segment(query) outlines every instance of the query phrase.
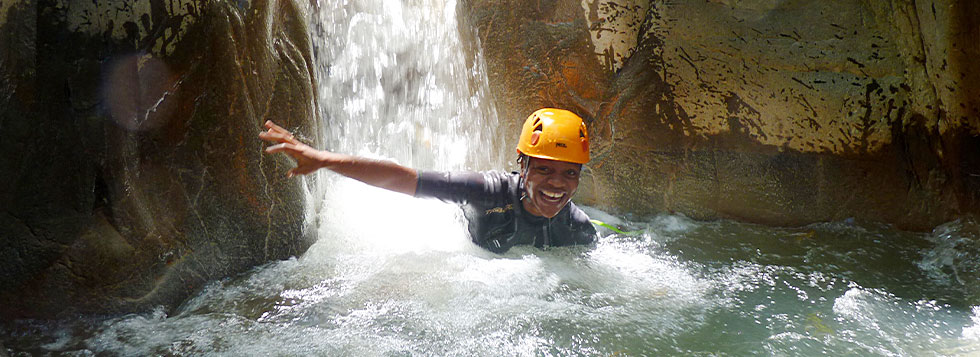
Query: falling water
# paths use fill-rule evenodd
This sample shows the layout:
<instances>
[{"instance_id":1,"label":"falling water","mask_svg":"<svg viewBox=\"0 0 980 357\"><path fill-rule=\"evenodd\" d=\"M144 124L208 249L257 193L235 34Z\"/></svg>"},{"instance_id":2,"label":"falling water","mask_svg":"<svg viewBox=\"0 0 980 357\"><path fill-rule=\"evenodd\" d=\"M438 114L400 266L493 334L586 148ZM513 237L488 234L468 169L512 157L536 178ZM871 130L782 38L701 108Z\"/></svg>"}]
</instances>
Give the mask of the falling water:
<instances>
[{"instance_id":1,"label":"falling water","mask_svg":"<svg viewBox=\"0 0 980 357\"><path fill-rule=\"evenodd\" d=\"M309 215L318 228L319 241L301 257L261 266L241 276L215 282L175 311L55 322L19 321L3 331L5 347L31 354L207 355L474 355L481 356L538 355L842 355L919 356L980 354L980 225L971 220L951 222L927 234L900 232L884 226L848 221L793 228L772 228L726 221L699 222L671 215L629 220L586 207L593 217L643 234L627 237L603 230L596 246L539 249L521 246L499 256L469 244L460 211L452 205L385 192L325 171L307 178ZM497 133L495 111L487 97L487 81L481 56L464 52L456 29L454 1L322 0L312 22L318 68L321 129L316 140L330 150L389 160L426 170L505 169L512 152L494 138L517 133Z\"/></svg>"},{"instance_id":2,"label":"falling water","mask_svg":"<svg viewBox=\"0 0 980 357\"><path fill-rule=\"evenodd\" d=\"M318 98L322 117L321 134L331 150L361 155L388 158L408 166L440 170L489 169L502 164L503 154L512 152L498 147L495 110L487 98L487 81L482 58L478 54L467 54L460 41L455 18L456 0L411 1L389 0L358 0L354 1L321 1L313 20L314 44L320 81Z\"/></svg>"}]
</instances>

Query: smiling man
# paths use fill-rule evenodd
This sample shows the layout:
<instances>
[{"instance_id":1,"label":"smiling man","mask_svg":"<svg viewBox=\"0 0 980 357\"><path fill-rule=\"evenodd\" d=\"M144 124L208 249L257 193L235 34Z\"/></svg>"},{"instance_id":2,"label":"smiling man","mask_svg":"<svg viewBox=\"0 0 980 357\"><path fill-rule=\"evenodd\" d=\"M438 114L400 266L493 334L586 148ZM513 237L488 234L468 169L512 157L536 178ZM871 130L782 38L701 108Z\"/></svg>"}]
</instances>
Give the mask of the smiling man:
<instances>
[{"instance_id":1,"label":"smiling man","mask_svg":"<svg viewBox=\"0 0 980 357\"><path fill-rule=\"evenodd\" d=\"M589 138L585 124L579 116L567 110L546 108L533 112L524 123L517 149L521 171L509 173L495 171L483 172L446 172L420 171L385 161L374 160L313 149L295 139L292 134L271 122L266 123L267 131L260 134L261 139L279 143L266 149L268 153L284 152L297 160L297 167L289 171L287 175L305 174L324 168L378 187L419 197L435 198L461 205L468 222L468 230L474 243L495 252L504 252L515 245L528 244L541 248L590 243L595 240L596 232L587 215L570 201L577 189L582 166L589 161Z\"/></svg>"}]
</instances>

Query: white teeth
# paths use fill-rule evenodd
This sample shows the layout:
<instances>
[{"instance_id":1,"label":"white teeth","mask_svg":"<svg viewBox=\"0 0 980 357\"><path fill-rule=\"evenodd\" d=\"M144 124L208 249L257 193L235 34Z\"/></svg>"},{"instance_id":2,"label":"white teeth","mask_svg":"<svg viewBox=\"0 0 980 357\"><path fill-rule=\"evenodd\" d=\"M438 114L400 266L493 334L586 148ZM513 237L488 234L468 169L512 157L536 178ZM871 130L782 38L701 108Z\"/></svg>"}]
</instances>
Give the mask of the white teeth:
<instances>
[{"instance_id":1,"label":"white teeth","mask_svg":"<svg viewBox=\"0 0 980 357\"><path fill-rule=\"evenodd\" d=\"M564 193L558 193L546 191L541 191L544 195L552 199L559 199L563 197L564 195Z\"/></svg>"}]
</instances>

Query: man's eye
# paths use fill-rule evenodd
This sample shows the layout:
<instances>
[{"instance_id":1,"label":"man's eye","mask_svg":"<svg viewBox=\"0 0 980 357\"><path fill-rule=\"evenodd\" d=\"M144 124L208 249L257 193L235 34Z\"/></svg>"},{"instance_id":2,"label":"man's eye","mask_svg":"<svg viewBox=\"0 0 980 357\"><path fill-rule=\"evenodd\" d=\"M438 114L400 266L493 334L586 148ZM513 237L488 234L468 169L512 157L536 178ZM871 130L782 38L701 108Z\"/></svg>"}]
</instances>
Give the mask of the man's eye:
<instances>
[{"instance_id":1,"label":"man's eye","mask_svg":"<svg viewBox=\"0 0 980 357\"><path fill-rule=\"evenodd\" d=\"M577 177L579 174L579 172L574 170L570 170L566 172L566 176L573 177Z\"/></svg>"}]
</instances>

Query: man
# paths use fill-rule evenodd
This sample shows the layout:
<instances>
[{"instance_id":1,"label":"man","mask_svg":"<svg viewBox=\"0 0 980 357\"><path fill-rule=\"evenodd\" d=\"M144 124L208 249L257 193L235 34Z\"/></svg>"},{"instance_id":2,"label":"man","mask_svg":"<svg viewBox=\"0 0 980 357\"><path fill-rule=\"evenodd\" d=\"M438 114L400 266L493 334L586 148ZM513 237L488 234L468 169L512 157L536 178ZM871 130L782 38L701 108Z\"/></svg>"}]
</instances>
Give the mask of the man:
<instances>
[{"instance_id":1,"label":"man","mask_svg":"<svg viewBox=\"0 0 980 357\"><path fill-rule=\"evenodd\" d=\"M468 221L468 229L474 243L492 251L501 253L518 244L529 244L540 248L590 243L595 240L596 232L587 215L570 201L578 186L582 165L589 161L589 139L585 124L579 116L567 110L545 108L534 112L525 121L517 148L521 172L506 173L494 171L457 173L420 171L393 163L318 150L296 140L291 133L269 121L265 125L268 130L260 134L260 138L277 144L266 148L267 153L285 153L297 160L297 166L287 172L288 176L308 174L322 167L371 185L417 197L429 197L460 204Z\"/></svg>"}]
</instances>

